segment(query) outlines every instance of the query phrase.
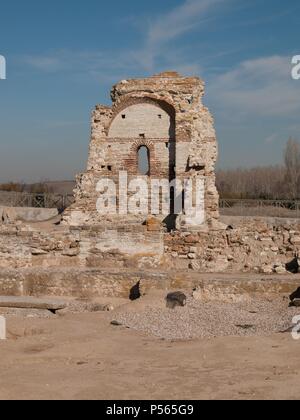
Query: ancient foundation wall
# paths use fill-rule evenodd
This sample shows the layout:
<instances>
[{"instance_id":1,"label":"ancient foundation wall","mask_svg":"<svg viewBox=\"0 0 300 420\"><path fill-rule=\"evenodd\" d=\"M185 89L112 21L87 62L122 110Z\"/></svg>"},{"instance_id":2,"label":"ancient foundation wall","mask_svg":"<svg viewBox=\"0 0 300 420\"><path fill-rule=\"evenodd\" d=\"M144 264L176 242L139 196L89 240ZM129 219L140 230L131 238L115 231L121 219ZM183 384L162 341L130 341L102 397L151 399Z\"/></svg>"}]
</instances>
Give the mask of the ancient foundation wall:
<instances>
[{"instance_id":1,"label":"ancient foundation wall","mask_svg":"<svg viewBox=\"0 0 300 420\"><path fill-rule=\"evenodd\" d=\"M289 222L264 219L255 219L246 221L239 221L235 224L228 226L226 230L195 233L186 233L176 232L165 235L165 253L172 265L178 269L188 268L195 271L204 272L258 272L268 274L275 273L284 273L288 270L297 272L298 260L298 255L300 251L300 222L295 221Z\"/></svg>"},{"instance_id":2,"label":"ancient foundation wall","mask_svg":"<svg viewBox=\"0 0 300 420\"><path fill-rule=\"evenodd\" d=\"M259 219L241 221L237 220L236 224L229 225L223 230L196 232L178 232L170 233L162 232L154 221L149 221L147 225L138 227L136 225L119 227L90 226L69 228L60 226L51 230L42 230L38 228L21 224L0 225L0 268L58 267L129 268L147 269L160 268L167 271L193 271L206 273L211 272L237 272L286 273L286 269L292 272L298 272L298 255L300 251L300 221L290 221Z\"/></svg>"},{"instance_id":3,"label":"ancient foundation wall","mask_svg":"<svg viewBox=\"0 0 300 420\"><path fill-rule=\"evenodd\" d=\"M288 275L273 275L262 280L260 275L242 274L235 277L231 274L219 276L206 274L202 275L194 272L168 272L137 270L105 270L94 268L58 268L28 268L23 270L5 269L0 270L0 295L5 296L64 296L81 298L112 297L119 297L128 298L138 291L143 295L154 289L166 291L177 290L194 291L195 298L205 301L225 301L232 302L241 301L250 297L267 297L271 299L284 295L289 295L299 287L299 277Z\"/></svg>"}]
</instances>

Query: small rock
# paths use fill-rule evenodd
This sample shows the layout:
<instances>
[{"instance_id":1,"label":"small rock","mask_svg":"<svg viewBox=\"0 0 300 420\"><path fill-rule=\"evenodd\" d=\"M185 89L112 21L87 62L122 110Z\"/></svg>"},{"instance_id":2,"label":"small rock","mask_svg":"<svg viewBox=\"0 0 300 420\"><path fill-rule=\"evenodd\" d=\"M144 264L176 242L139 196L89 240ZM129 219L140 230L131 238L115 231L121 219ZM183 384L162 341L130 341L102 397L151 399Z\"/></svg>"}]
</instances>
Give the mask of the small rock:
<instances>
[{"instance_id":1,"label":"small rock","mask_svg":"<svg viewBox=\"0 0 300 420\"><path fill-rule=\"evenodd\" d=\"M80 249L78 248L68 248L70 249L65 249L62 253L63 256L67 256L72 257L78 256L80 252Z\"/></svg>"},{"instance_id":2,"label":"small rock","mask_svg":"<svg viewBox=\"0 0 300 420\"><path fill-rule=\"evenodd\" d=\"M114 309L112 305L102 304L93 303L93 304L88 305L88 308L87 308L89 312L106 312L113 311Z\"/></svg>"},{"instance_id":3,"label":"small rock","mask_svg":"<svg viewBox=\"0 0 300 420\"><path fill-rule=\"evenodd\" d=\"M264 266L260 268L260 272L264 274L272 274L273 272L273 267L268 265L267 265L265 266Z\"/></svg>"},{"instance_id":4,"label":"small rock","mask_svg":"<svg viewBox=\"0 0 300 420\"><path fill-rule=\"evenodd\" d=\"M40 249L32 249L31 252L33 256L46 255L48 252L44 250Z\"/></svg>"},{"instance_id":5,"label":"small rock","mask_svg":"<svg viewBox=\"0 0 300 420\"><path fill-rule=\"evenodd\" d=\"M237 328L242 328L240 329L248 330L254 328L254 327L253 325L249 325L245 324L247 325L236 325Z\"/></svg>"},{"instance_id":6,"label":"small rock","mask_svg":"<svg viewBox=\"0 0 300 420\"><path fill-rule=\"evenodd\" d=\"M184 307L186 304L186 302L187 298L185 294L181 292L175 292L173 293L169 293L166 298L167 306L168 308L173 309L178 306Z\"/></svg>"},{"instance_id":7,"label":"small rock","mask_svg":"<svg viewBox=\"0 0 300 420\"><path fill-rule=\"evenodd\" d=\"M293 307L300 307L300 299L298 298L299 299L295 299L291 302L290 306Z\"/></svg>"},{"instance_id":8,"label":"small rock","mask_svg":"<svg viewBox=\"0 0 300 420\"><path fill-rule=\"evenodd\" d=\"M193 270L194 271L199 271L201 267L199 262L198 262L194 260L195 261L192 261L189 265L189 269Z\"/></svg>"},{"instance_id":9,"label":"small rock","mask_svg":"<svg viewBox=\"0 0 300 420\"><path fill-rule=\"evenodd\" d=\"M300 286L297 290L290 295L290 301L297 300L295 299L300 299Z\"/></svg>"},{"instance_id":10,"label":"small rock","mask_svg":"<svg viewBox=\"0 0 300 420\"><path fill-rule=\"evenodd\" d=\"M179 255L179 258L182 259L188 259L188 256L186 255Z\"/></svg>"},{"instance_id":11,"label":"small rock","mask_svg":"<svg viewBox=\"0 0 300 420\"><path fill-rule=\"evenodd\" d=\"M290 242L294 245L300 245L300 236L295 236L291 238Z\"/></svg>"},{"instance_id":12,"label":"small rock","mask_svg":"<svg viewBox=\"0 0 300 420\"><path fill-rule=\"evenodd\" d=\"M273 247L272 246L271 251L276 253L277 251L278 253L279 249L278 247Z\"/></svg>"},{"instance_id":13,"label":"small rock","mask_svg":"<svg viewBox=\"0 0 300 420\"><path fill-rule=\"evenodd\" d=\"M119 322L115 320L114 319L111 323L112 326L122 326L122 323Z\"/></svg>"},{"instance_id":14,"label":"small rock","mask_svg":"<svg viewBox=\"0 0 300 420\"><path fill-rule=\"evenodd\" d=\"M299 272L300 262L298 256L296 256L292 261L286 264L286 270L291 273L297 274Z\"/></svg>"},{"instance_id":15,"label":"small rock","mask_svg":"<svg viewBox=\"0 0 300 420\"><path fill-rule=\"evenodd\" d=\"M283 274L287 273L286 268L282 265L283 266L279 266L275 267L275 272L278 274Z\"/></svg>"}]
</instances>

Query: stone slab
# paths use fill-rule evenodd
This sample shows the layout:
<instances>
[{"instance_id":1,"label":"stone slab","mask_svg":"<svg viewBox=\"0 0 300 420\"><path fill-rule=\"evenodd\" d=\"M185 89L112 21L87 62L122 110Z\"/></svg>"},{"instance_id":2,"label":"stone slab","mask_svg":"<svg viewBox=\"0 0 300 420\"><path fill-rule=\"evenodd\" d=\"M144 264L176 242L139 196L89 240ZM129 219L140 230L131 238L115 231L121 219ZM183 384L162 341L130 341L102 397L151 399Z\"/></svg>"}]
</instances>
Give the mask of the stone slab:
<instances>
[{"instance_id":1,"label":"stone slab","mask_svg":"<svg viewBox=\"0 0 300 420\"><path fill-rule=\"evenodd\" d=\"M62 300L50 299L44 299L26 296L24 297L4 296L0 296L0 308L11 308L26 309L55 310L53 311L60 310L66 308L68 304Z\"/></svg>"}]
</instances>

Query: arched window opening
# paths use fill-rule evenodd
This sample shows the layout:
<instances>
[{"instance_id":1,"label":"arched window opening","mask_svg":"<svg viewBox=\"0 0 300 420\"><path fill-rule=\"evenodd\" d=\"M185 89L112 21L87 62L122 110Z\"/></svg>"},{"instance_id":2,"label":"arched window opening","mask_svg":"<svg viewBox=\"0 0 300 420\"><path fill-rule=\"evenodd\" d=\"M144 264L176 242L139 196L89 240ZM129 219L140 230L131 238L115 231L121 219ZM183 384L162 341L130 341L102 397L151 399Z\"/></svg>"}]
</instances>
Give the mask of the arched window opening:
<instances>
[{"instance_id":1,"label":"arched window opening","mask_svg":"<svg viewBox=\"0 0 300 420\"><path fill-rule=\"evenodd\" d=\"M139 174L145 176L149 176L150 174L150 153L149 149L145 146L141 146L138 150L138 168Z\"/></svg>"}]
</instances>

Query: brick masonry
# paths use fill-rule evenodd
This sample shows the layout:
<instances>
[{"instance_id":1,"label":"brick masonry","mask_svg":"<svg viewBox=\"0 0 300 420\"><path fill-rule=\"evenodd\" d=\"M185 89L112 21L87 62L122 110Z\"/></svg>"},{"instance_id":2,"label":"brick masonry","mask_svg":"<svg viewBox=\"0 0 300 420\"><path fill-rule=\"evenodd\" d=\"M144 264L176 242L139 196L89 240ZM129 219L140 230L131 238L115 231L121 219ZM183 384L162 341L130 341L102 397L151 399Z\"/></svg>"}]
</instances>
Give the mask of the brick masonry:
<instances>
[{"instance_id":1,"label":"brick masonry","mask_svg":"<svg viewBox=\"0 0 300 420\"><path fill-rule=\"evenodd\" d=\"M229 272L233 273L242 272L246 273L283 274L289 271L298 272L300 264L300 224L298 220L269 219L259 218L260 219L239 220L227 226L225 230L192 231L167 233L160 230L156 219L149 219L146 224L134 229L129 225L97 226L72 227L60 226L47 230L18 223L0 224L0 267L17 269L32 268L74 267L128 270L133 268L143 270L161 269L167 272L195 272L204 273Z\"/></svg>"},{"instance_id":2,"label":"brick masonry","mask_svg":"<svg viewBox=\"0 0 300 420\"><path fill-rule=\"evenodd\" d=\"M112 88L111 94L112 100L112 107L98 105L94 110L91 123L92 127L87 171L77 177L76 202L65 214L65 222L70 225L106 224L105 218L97 213L96 207L97 197L96 186L98 181L104 178L108 178L118 183L119 171L127 171L130 180L139 176L138 154L141 147L145 146L148 150L150 171L146 179L150 188L151 179L183 180L188 179L203 179L205 184L205 220L193 228L213 227L217 225L219 216L218 205L218 193L215 186L215 165L217 157L217 142L213 119L207 108L203 105L204 85L203 81L196 77L183 77L174 72L168 72L144 79L123 80ZM116 223L121 221L140 224L145 222L145 217L123 217L115 218ZM177 218L177 229L189 227L184 215Z\"/></svg>"}]
</instances>

